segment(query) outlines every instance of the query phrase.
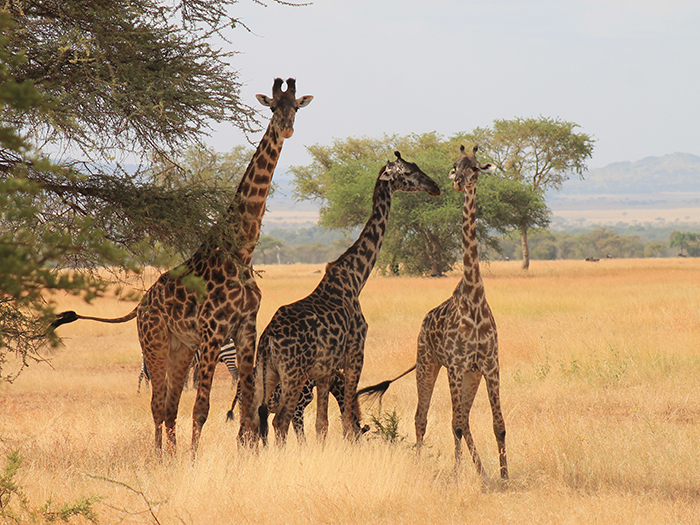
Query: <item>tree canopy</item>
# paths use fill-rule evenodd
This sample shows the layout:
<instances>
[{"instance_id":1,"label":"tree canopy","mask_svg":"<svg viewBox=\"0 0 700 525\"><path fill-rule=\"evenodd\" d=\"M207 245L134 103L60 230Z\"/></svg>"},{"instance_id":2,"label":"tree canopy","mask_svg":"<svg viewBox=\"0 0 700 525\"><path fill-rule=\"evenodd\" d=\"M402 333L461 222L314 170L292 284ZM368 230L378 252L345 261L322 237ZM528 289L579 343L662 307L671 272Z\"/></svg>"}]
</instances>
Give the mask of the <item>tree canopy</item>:
<instances>
[{"instance_id":1,"label":"tree canopy","mask_svg":"<svg viewBox=\"0 0 700 525\"><path fill-rule=\"evenodd\" d=\"M185 226L189 237L201 237L234 193L229 180L203 179L182 173L177 176L178 185L169 184L152 166L167 164L170 178L174 169L184 171L177 161L178 153L200 139L214 121L228 121L248 132L258 127L254 110L239 99L240 83L237 73L226 63L232 55L213 46L211 37L237 22L225 13L236 1L183 0L172 2L153 0L16 0L3 9L15 22L3 30L8 56L24 58L8 62L8 74L15 82L31 84L46 102L41 108L5 105L0 114L3 124L14 128L32 145L65 169L48 172L34 169L34 163L5 148L0 154L0 177L9 177L15 167L22 164L26 178L39 185L44 220L68 229L79 217L92 217L95 227L144 262L153 258L144 248L158 243L187 252L179 243ZM95 263L88 250L76 255L72 263L91 266Z\"/></svg>"},{"instance_id":2,"label":"tree canopy","mask_svg":"<svg viewBox=\"0 0 700 525\"><path fill-rule=\"evenodd\" d=\"M488 158L498 166L500 172L504 177L525 183L533 190L542 194L551 189L558 190L564 182L573 174L582 177L587 168L585 163L592 155L594 140L588 134L574 132L579 126L572 122L544 117L537 118L515 118L510 120L496 119L491 128L478 128L464 137L483 145L480 150ZM519 225L523 250L523 269L529 268L528 230L532 227L524 222Z\"/></svg>"},{"instance_id":3,"label":"tree canopy","mask_svg":"<svg viewBox=\"0 0 700 525\"><path fill-rule=\"evenodd\" d=\"M378 268L394 272L398 269L414 274L442 275L461 259L461 225L464 196L459 192L454 191L448 177L452 165L458 154L461 136L445 139L436 133L427 133L422 135L386 136L381 139L357 138L336 141L330 146L315 145L308 148L313 160L310 165L291 167L296 186L295 196L300 199L313 199L321 202L320 226L348 230L364 224L370 214L374 184L381 166L392 157L394 150L399 150L404 158L417 163L443 190L442 195L436 198L420 194L396 194L393 200L389 225L377 264ZM483 176L478 187L478 233L481 244L495 246L494 232L506 232L517 225L515 221L523 220L513 213L518 206L507 207L499 203L509 200L514 205L538 203L539 208L547 210L541 197L517 181L507 182L498 177ZM524 194L530 196L525 201L521 200ZM543 218L538 214L536 222Z\"/></svg>"},{"instance_id":4,"label":"tree canopy","mask_svg":"<svg viewBox=\"0 0 700 525\"><path fill-rule=\"evenodd\" d=\"M0 275L0 376L11 379L3 367L9 349L20 357L19 370L38 355L53 310L50 291L64 290L89 300L107 289L96 273L63 271L59 268L87 269L105 266L135 270L143 263L164 262L160 255L184 257L205 237L233 199L245 150L208 161L200 148L205 164L190 163L188 146L199 143L213 122L229 122L246 132L258 129L257 113L241 100L239 75L228 63L233 56L216 45L231 27L245 27L228 13L238 0L13 0L0 6Z\"/></svg>"}]
</instances>

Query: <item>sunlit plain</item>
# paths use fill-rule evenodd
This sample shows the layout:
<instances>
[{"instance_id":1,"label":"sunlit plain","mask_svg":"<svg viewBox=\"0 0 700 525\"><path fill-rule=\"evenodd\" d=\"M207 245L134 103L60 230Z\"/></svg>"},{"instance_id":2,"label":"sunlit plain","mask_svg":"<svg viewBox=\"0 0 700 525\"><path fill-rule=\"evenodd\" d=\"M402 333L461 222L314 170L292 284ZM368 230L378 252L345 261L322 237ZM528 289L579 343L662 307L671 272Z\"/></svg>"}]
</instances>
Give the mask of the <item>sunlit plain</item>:
<instances>
[{"instance_id":1,"label":"sunlit plain","mask_svg":"<svg viewBox=\"0 0 700 525\"><path fill-rule=\"evenodd\" d=\"M190 462L189 448L194 390L184 392L178 419L178 454L160 461L154 455L148 386L136 393L141 358L134 321L116 326L83 321L60 327L65 346L52 353L49 364L32 365L13 385L0 384L0 449L3 461L10 451L19 450L24 461L18 479L32 504L71 502L82 496L99 496L95 509L102 523L577 523L696 523L700 512L700 367L700 261L689 259L533 262L529 272L521 271L518 262L495 262L482 266L487 296L499 328L502 404L506 422L511 481L503 487L498 480L496 446L485 388L480 389L471 417L471 427L490 480L484 490L467 456L455 475L450 421L451 410L445 373L441 372L431 406L425 449L420 457L414 451L415 376L411 374L392 385L381 405L363 405L365 423L380 411L398 416L398 438L393 444L371 430L355 445L343 440L337 405L331 400L331 429L324 447L314 437L314 403L306 412L308 444L300 447L292 436L284 450L274 446L254 453L237 447L238 420L226 424L225 417L233 396L230 378L223 365L217 370L209 419L204 427L197 461ZM458 271L445 278L371 277L360 297L369 329L361 387L395 376L414 364L416 339L423 315L450 295L459 278ZM258 320L261 331L278 307L309 294L320 279L323 265L260 266L263 299ZM89 315L119 316L133 309L133 303L101 298L89 306L72 297L58 297L59 309L74 309Z\"/></svg>"}]
</instances>

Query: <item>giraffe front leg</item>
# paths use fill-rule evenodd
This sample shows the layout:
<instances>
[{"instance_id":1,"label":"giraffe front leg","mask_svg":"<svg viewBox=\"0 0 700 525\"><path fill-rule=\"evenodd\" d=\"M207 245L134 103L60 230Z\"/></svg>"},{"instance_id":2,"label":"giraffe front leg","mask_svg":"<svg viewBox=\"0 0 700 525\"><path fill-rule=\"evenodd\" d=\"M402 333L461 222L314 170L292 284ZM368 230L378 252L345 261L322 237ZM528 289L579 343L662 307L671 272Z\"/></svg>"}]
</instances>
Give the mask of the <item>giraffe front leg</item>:
<instances>
[{"instance_id":1,"label":"giraffe front leg","mask_svg":"<svg viewBox=\"0 0 700 525\"><path fill-rule=\"evenodd\" d=\"M344 435L346 439L356 440L361 434L361 416L359 408L359 403L356 396L362 364L361 361L359 367L355 366L348 367L345 372L345 386L343 419Z\"/></svg>"},{"instance_id":2,"label":"giraffe front leg","mask_svg":"<svg viewBox=\"0 0 700 525\"><path fill-rule=\"evenodd\" d=\"M165 363L159 368L153 367L152 370L158 370L154 373L151 373L152 382L151 401L151 409L155 432L155 449L156 455L160 457L162 454L162 441L163 426L165 419L165 401L167 389L165 378Z\"/></svg>"},{"instance_id":3,"label":"giraffe front leg","mask_svg":"<svg viewBox=\"0 0 700 525\"><path fill-rule=\"evenodd\" d=\"M237 350L237 361L239 373L240 396L239 400L240 414L240 426L238 439L240 444L254 445L257 431L255 427L255 419L253 401L255 391L254 376L255 347L256 339L255 315L252 320L248 320L237 332L234 338Z\"/></svg>"},{"instance_id":4,"label":"giraffe front leg","mask_svg":"<svg viewBox=\"0 0 700 525\"><path fill-rule=\"evenodd\" d=\"M218 361L219 353L225 339L225 330L220 331L224 333L211 333L210 324L200 317L200 324L199 328L200 334L205 334L201 338L199 350L199 365L197 389L193 412L191 451L192 459L196 458L200 438L203 427L207 420L210 407L210 395L215 371ZM191 363L192 354L190 354L187 364ZM185 368L185 377L187 374L187 368Z\"/></svg>"},{"instance_id":5,"label":"giraffe front leg","mask_svg":"<svg viewBox=\"0 0 700 525\"><path fill-rule=\"evenodd\" d=\"M167 377L166 381L167 387L165 397L164 420L165 431L167 440L168 450L172 454L176 449L176 423L179 404L186 377L189 371L189 366L192 360L193 352L185 346L174 341L171 346L167 362Z\"/></svg>"},{"instance_id":6,"label":"giraffe front leg","mask_svg":"<svg viewBox=\"0 0 700 525\"><path fill-rule=\"evenodd\" d=\"M213 377L213 366L203 361L200 362L200 372L195 403L193 411L192 441L191 446L192 459L195 460L203 427L207 420L210 407L210 394Z\"/></svg>"},{"instance_id":7,"label":"giraffe front leg","mask_svg":"<svg viewBox=\"0 0 700 525\"><path fill-rule=\"evenodd\" d=\"M481 374L467 373L467 377L460 375L460 371L448 370L448 377L453 409L452 429L455 442L455 471L456 473L461 463L461 440L464 439L470 452L477 471L480 476L484 477L485 473L482 463L476 449L470 429L469 422L469 411L474 398Z\"/></svg>"}]
</instances>

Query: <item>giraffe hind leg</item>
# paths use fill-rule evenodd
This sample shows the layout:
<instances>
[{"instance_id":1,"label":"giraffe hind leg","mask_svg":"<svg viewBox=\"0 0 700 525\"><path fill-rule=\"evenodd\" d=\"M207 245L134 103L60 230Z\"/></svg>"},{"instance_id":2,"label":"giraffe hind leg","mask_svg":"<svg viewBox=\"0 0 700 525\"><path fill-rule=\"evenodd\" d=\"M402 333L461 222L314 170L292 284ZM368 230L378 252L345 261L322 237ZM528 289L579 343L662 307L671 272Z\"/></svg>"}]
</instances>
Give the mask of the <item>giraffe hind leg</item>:
<instances>
[{"instance_id":1,"label":"giraffe hind leg","mask_svg":"<svg viewBox=\"0 0 700 525\"><path fill-rule=\"evenodd\" d=\"M481 375L479 373L469 372L461 376L452 370L448 375L453 411L452 427L455 444L455 468L458 469L461 463L462 450L461 449L461 441L464 439L478 473L482 478L485 474L484 468L475 446L471 432L469 422L469 414L479 383Z\"/></svg>"},{"instance_id":2,"label":"giraffe hind leg","mask_svg":"<svg viewBox=\"0 0 700 525\"><path fill-rule=\"evenodd\" d=\"M296 434L297 440L301 443L305 443L304 414L307 407L313 400L313 395L314 382L311 380L307 380L302 389L299 401L295 408L292 420L292 424Z\"/></svg>"},{"instance_id":3,"label":"giraffe hind leg","mask_svg":"<svg viewBox=\"0 0 700 525\"><path fill-rule=\"evenodd\" d=\"M151 380L151 411L154 424L155 450L157 455L161 456L163 445L163 441L162 437L166 414L167 379L167 351L161 351L156 345L146 341L142 338L142 348L143 358L149 371ZM162 346L167 344L161 342Z\"/></svg>"},{"instance_id":4,"label":"giraffe hind leg","mask_svg":"<svg viewBox=\"0 0 700 525\"><path fill-rule=\"evenodd\" d=\"M501 479L505 481L508 480L508 473L505 438L506 434L505 424L500 405L499 380L497 370L496 373L486 378L486 382L490 404L491 405L493 421L493 428L497 443L499 453L500 475Z\"/></svg>"},{"instance_id":5,"label":"giraffe hind leg","mask_svg":"<svg viewBox=\"0 0 700 525\"><path fill-rule=\"evenodd\" d=\"M298 382L282 381L281 386L281 390L279 399L276 408L276 412L273 421L273 426L275 430L277 445L282 446L286 441L286 437L288 432L294 409L298 401L304 383Z\"/></svg>"},{"instance_id":6,"label":"giraffe hind leg","mask_svg":"<svg viewBox=\"0 0 700 525\"><path fill-rule=\"evenodd\" d=\"M418 355L416 366L416 376L418 400L415 417L416 447L419 453L422 447L424 435L427 427L427 418L433 392L434 388L441 366L432 356L419 336Z\"/></svg>"},{"instance_id":7,"label":"giraffe hind leg","mask_svg":"<svg viewBox=\"0 0 700 525\"><path fill-rule=\"evenodd\" d=\"M190 349L181 344L176 345L172 345L168 360L167 369L167 391L165 397L164 424L167 441L171 451L176 450L176 422L179 404L187 375L189 371L189 365L191 358L191 354Z\"/></svg>"},{"instance_id":8,"label":"giraffe hind leg","mask_svg":"<svg viewBox=\"0 0 700 525\"><path fill-rule=\"evenodd\" d=\"M325 440L328 430L328 413L329 391L329 377L316 380L317 402L316 436L318 440Z\"/></svg>"},{"instance_id":9,"label":"giraffe hind leg","mask_svg":"<svg viewBox=\"0 0 700 525\"><path fill-rule=\"evenodd\" d=\"M485 471L482 463L475 446L470 428L469 417L472 406L481 381L481 373L471 371L464 374L462 378L462 415L463 419L462 428L464 429L463 436L468 449L470 453L478 474L485 479Z\"/></svg>"}]
</instances>

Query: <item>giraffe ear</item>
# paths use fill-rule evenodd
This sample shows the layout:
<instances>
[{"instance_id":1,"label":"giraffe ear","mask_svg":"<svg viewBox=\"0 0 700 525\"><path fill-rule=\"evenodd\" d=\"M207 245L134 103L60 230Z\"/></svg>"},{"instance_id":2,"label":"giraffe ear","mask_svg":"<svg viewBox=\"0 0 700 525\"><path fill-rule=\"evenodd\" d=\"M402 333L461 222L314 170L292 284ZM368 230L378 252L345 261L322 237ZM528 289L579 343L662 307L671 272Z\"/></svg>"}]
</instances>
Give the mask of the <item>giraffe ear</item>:
<instances>
[{"instance_id":1,"label":"giraffe ear","mask_svg":"<svg viewBox=\"0 0 700 525\"><path fill-rule=\"evenodd\" d=\"M264 106L269 107L271 107L272 103L272 101L268 96L261 94L257 94L256 97L259 102Z\"/></svg>"},{"instance_id":2,"label":"giraffe ear","mask_svg":"<svg viewBox=\"0 0 700 525\"><path fill-rule=\"evenodd\" d=\"M297 99L296 100L298 107L298 108L302 108L307 106L313 99L314 97L311 95L307 95L301 97Z\"/></svg>"},{"instance_id":3,"label":"giraffe ear","mask_svg":"<svg viewBox=\"0 0 700 525\"><path fill-rule=\"evenodd\" d=\"M480 166L480 171L483 173L490 173L496 170L496 166L492 163L488 163Z\"/></svg>"}]
</instances>

